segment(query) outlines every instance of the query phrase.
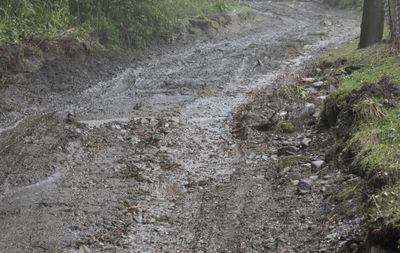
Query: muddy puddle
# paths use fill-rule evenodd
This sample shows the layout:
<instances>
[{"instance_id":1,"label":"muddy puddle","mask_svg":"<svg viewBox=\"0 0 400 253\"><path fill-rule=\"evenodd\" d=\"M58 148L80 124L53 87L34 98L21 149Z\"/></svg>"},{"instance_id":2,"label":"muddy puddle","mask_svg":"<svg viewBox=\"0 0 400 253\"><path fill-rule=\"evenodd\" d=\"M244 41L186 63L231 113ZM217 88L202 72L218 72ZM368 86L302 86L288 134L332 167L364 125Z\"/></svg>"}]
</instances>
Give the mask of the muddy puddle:
<instances>
[{"instance_id":1,"label":"muddy puddle","mask_svg":"<svg viewBox=\"0 0 400 253\"><path fill-rule=\"evenodd\" d=\"M249 193L257 185L235 184L235 173L244 173L251 160L232 133L232 128L235 124L234 115L238 107L248 102L259 90L268 86L280 75L290 76L303 63L328 48L356 37L359 25L359 14L341 10L336 10L311 2L282 3L264 2L249 2L250 7L256 10L254 17L235 21L218 36L199 38L187 46L173 47L144 59L133 61L130 66L108 81L101 82L67 95L52 93L51 99L42 100L47 96L28 91L22 92L27 96L14 110L6 114L8 121L14 123L0 130L2 160L0 166L5 172L0 178L3 185L0 197L0 250L8 252L163 252L225 252L236 251L237 234L246 218L241 211L251 197ZM36 119L23 122L22 115L27 112L38 115ZM48 111L55 111L54 116L39 118ZM31 178L18 178L26 172ZM252 252L262 252L263 248L254 248ZM253 236L242 231L241 237ZM209 216L220 216L213 220Z\"/></svg>"}]
</instances>

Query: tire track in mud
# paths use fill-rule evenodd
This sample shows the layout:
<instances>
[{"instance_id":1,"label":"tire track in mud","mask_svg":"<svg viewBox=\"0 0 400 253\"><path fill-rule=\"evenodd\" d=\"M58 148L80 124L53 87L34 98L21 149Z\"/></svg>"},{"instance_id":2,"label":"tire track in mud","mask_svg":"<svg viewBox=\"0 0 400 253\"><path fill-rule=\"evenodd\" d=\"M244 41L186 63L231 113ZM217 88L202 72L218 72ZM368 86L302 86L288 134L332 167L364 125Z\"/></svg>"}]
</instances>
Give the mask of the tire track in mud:
<instances>
[{"instance_id":1,"label":"tire track in mud","mask_svg":"<svg viewBox=\"0 0 400 253\"><path fill-rule=\"evenodd\" d=\"M100 83L74 96L64 99L51 109L58 111L50 120L65 126L60 135L65 141L55 146L56 152L41 154L56 156L63 162L54 163L49 158L43 168L52 167L54 172L60 172L59 178L43 177L41 188L30 192L29 185L22 191L1 196L0 225L8 229L0 231L0 248L16 251L39 251L54 250L68 252L77 250L145 252L189 252L230 251L258 252L266 248L261 237L254 245L242 238L254 238L254 230L246 228L246 223L251 224L258 209L273 199L273 189L265 179L270 174L255 170L247 159L247 154L232 135L233 115L237 107L247 102L257 90L266 86L280 75L290 72L325 47L332 46L350 38L358 31L358 16L350 12L331 10L311 2L282 3L260 2L250 4L257 12L255 18L232 26L226 37L199 41L190 46L176 49L172 52L134 63L131 67L112 80ZM10 132L21 130L17 127L0 130L1 139L6 139ZM36 123L28 117L23 122L25 127L34 128ZM8 159L18 159L18 154L9 152ZM315 31L321 32L321 36L309 35ZM39 146L50 140L38 140ZM28 165L19 171L30 170ZM22 187L16 182L12 187ZM65 119L67 111L70 115Z\"/></svg>"}]
</instances>

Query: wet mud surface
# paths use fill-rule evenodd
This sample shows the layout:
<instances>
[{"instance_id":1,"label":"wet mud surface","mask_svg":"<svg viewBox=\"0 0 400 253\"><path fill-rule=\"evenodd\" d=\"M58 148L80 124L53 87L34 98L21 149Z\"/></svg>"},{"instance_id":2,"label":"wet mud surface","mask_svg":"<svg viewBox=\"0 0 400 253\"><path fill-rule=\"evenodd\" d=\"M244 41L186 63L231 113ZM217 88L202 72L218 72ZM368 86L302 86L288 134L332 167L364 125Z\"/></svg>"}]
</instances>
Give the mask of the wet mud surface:
<instances>
[{"instance_id":1,"label":"wet mud surface","mask_svg":"<svg viewBox=\"0 0 400 253\"><path fill-rule=\"evenodd\" d=\"M312 2L281 3L263 2L249 2L256 14L251 18L236 20L217 35L199 38L186 45L165 47L145 55L107 56L90 57L84 61L58 61L46 65L34 73L16 75L1 89L0 116L1 120L0 139L0 251L9 252L196 252L295 252L303 250L324 250L328 252L339 248L339 242L325 237L337 227L329 227L326 222L330 207L325 204L322 193L318 189L307 195L296 194L296 187L281 187L277 160L271 159L274 147L298 145L298 140L308 137L281 136L238 129L239 113L250 115L260 103L253 99L258 93L268 94L270 87L278 84L277 80L295 78L301 69L301 65L326 49L355 37L359 29L359 14L347 11L331 9ZM319 146L304 153L305 164L324 155L327 148ZM313 175L306 165L304 171L299 170L296 175L301 178Z\"/></svg>"}]
</instances>

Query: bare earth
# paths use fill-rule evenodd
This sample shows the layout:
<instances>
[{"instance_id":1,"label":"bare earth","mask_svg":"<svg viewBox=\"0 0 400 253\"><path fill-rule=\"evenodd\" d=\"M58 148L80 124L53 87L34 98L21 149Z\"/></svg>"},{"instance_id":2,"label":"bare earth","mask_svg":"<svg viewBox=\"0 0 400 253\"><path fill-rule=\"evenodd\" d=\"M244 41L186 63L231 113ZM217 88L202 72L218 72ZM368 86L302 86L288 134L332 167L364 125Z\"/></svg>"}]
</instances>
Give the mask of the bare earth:
<instances>
[{"instance_id":1,"label":"bare earth","mask_svg":"<svg viewBox=\"0 0 400 253\"><path fill-rule=\"evenodd\" d=\"M324 159L329 137L314 137L312 130L284 137L237 127L253 115L261 112L273 86L297 76L303 64L327 49L355 38L359 30L359 13L334 9L312 2L249 2L255 13L254 17L237 19L227 28L186 43L177 43L144 53L132 53L116 57L104 55L75 60L57 59L34 73L18 74L0 89L0 252L282 252L336 252L346 247L361 219L347 220L346 224L333 222L330 204L326 202L324 190L315 183L311 192L300 195L290 180L283 180L278 162L273 155L282 142L292 147L297 140L309 137L318 143L302 153L306 160ZM293 179L307 178L316 171L307 168L291 171ZM327 187L338 187L325 176Z\"/></svg>"}]
</instances>

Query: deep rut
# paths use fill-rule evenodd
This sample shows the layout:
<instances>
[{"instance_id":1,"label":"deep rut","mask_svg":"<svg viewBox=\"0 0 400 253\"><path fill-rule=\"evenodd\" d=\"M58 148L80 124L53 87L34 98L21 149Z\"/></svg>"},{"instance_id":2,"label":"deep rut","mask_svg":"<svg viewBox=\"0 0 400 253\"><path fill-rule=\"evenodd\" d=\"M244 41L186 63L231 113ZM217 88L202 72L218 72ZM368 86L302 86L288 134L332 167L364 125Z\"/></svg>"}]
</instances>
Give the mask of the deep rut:
<instances>
[{"instance_id":1,"label":"deep rut","mask_svg":"<svg viewBox=\"0 0 400 253\"><path fill-rule=\"evenodd\" d=\"M112 80L100 83L71 95L58 95L38 105L32 102L36 93L29 93L32 99L21 100L20 107L9 114L10 121L25 111L33 112L19 124L0 130L0 144L3 144L1 167L4 171L0 193L0 249L7 252L49 251L72 252L103 251L120 252L259 252L281 250L292 250L286 231L275 231L269 224L275 223L290 215L288 210L281 210L279 202L282 198L269 180L275 172L254 166L254 158L232 134L235 109L247 102L258 89L268 86L280 75L289 75L303 63L326 48L353 38L358 30L358 15L353 12L334 10L312 2L279 3L257 2L249 5L256 10L253 18L234 22L222 35L196 41L189 45L143 60L133 62L131 66ZM24 163L14 165L18 159Z\"/></svg>"}]
</instances>

